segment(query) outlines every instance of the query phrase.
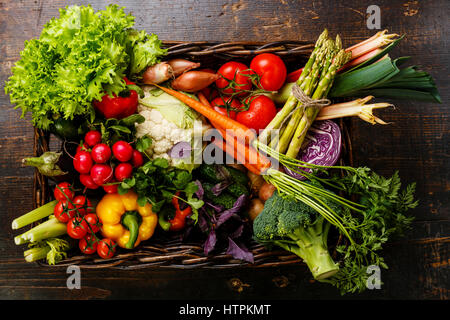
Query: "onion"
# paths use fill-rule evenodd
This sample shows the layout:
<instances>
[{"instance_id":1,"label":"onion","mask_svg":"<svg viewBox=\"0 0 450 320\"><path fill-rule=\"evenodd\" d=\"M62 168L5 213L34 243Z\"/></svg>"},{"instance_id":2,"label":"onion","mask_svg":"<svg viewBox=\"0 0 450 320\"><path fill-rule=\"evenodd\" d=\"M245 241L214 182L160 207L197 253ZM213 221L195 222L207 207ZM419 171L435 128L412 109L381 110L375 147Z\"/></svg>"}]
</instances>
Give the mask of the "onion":
<instances>
[{"instance_id":1,"label":"onion","mask_svg":"<svg viewBox=\"0 0 450 320\"><path fill-rule=\"evenodd\" d=\"M264 204L260 199L256 198L254 199L252 199L249 207L248 214L250 218L252 221L261 213L264 208Z\"/></svg>"},{"instance_id":2,"label":"onion","mask_svg":"<svg viewBox=\"0 0 450 320\"><path fill-rule=\"evenodd\" d=\"M259 191L258 195L260 200L264 202L268 200L273 194L276 189L276 187L270 183L264 182L264 183L259 190Z\"/></svg>"},{"instance_id":3,"label":"onion","mask_svg":"<svg viewBox=\"0 0 450 320\"><path fill-rule=\"evenodd\" d=\"M172 85L173 89L188 92L196 92L201 90L207 87L216 81L221 75L213 73L202 71L189 71L184 73L178 77L173 81L172 80Z\"/></svg>"},{"instance_id":4,"label":"onion","mask_svg":"<svg viewBox=\"0 0 450 320\"><path fill-rule=\"evenodd\" d=\"M173 70L171 66L166 62L163 62L156 64L147 68L143 74L143 82L146 84L158 84L168 80L173 77Z\"/></svg>"},{"instance_id":5,"label":"onion","mask_svg":"<svg viewBox=\"0 0 450 320\"><path fill-rule=\"evenodd\" d=\"M254 173L248 170L247 175L250 181L250 187L253 194L257 195L259 191L259 190L264 183L265 182L264 178L260 175Z\"/></svg>"},{"instance_id":6,"label":"onion","mask_svg":"<svg viewBox=\"0 0 450 320\"><path fill-rule=\"evenodd\" d=\"M173 71L173 75L176 77L187 71L200 67L200 63L198 63L183 59L173 59L168 61L168 63L171 67Z\"/></svg>"},{"instance_id":7,"label":"onion","mask_svg":"<svg viewBox=\"0 0 450 320\"><path fill-rule=\"evenodd\" d=\"M305 162L317 165L329 166L333 166L339 159L341 151L341 143L342 138L339 126L334 122L330 120L323 121L315 121L309 130L306 137L308 140L305 146L299 154L297 158L298 159ZM286 173L295 178L302 180L307 179L302 175L286 168ZM313 170L306 168L299 168L306 172L310 172Z\"/></svg>"}]
</instances>

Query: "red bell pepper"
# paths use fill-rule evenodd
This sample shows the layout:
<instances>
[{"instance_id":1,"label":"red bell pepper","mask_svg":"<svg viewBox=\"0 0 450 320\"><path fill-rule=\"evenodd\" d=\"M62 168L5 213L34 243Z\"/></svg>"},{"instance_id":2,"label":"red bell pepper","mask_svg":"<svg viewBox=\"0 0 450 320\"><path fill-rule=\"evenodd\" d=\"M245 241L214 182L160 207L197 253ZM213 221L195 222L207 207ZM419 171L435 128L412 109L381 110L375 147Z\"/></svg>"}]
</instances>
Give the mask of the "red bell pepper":
<instances>
[{"instance_id":1,"label":"red bell pepper","mask_svg":"<svg viewBox=\"0 0 450 320\"><path fill-rule=\"evenodd\" d=\"M177 231L181 230L185 227L186 221L186 217L188 217L192 212L192 208L189 206L182 210L180 208L179 204L179 200L178 198L180 194L178 191L172 199L172 203L175 208L175 216L173 219L169 220L170 226L169 230L173 231Z\"/></svg>"},{"instance_id":2,"label":"red bell pepper","mask_svg":"<svg viewBox=\"0 0 450 320\"><path fill-rule=\"evenodd\" d=\"M116 96L115 93L112 97L107 94L103 96L101 101L96 100L93 103L94 108L101 114L106 118L112 118L121 119L129 116L135 113L137 109L139 97L137 91L127 88ZM127 85L135 85L134 83L125 78L124 79Z\"/></svg>"}]
</instances>

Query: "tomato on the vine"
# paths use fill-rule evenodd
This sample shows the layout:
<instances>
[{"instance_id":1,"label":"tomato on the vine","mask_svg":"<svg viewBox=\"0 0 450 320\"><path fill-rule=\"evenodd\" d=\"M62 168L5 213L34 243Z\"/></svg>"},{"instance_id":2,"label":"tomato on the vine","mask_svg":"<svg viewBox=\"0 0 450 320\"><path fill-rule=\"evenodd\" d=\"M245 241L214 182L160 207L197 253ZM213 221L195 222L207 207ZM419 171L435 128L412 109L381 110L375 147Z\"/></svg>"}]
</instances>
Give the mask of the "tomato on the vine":
<instances>
[{"instance_id":1,"label":"tomato on the vine","mask_svg":"<svg viewBox=\"0 0 450 320\"><path fill-rule=\"evenodd\" d=\"M67 234L72 238L76 239L80 239L84 237L87 233L88 229L88 225L86 221L83 217L74 217L68 221L67 226Z\"/></svg>"},{"instance_id":2,"label":"tomato on the vine","mask_svg":"<svg viewBox=\"0 0 450 320\"><path fill-rule=\"evenodd\" d=\"M85 214L84 218L88 225L88 233L96 233L100 230L100 226L101 224L97 214L93 213L90 213L86 215Z\"/></svg>"},{"instance_id":3,"label":"tomato on the vine","mask_svg":"<svg viewBox=\"0 0 450 320\"><path fill-rule=\"evenodd\" d=\"M54 189L54 196L56 200L61 201L69 199L73 199L74 195L74 192L71 184L67 182L62 182L56 185Z\"/></svg>"},{"instance_id":4,"label":"tomato on the vine","mask_svg":"<svg viewBox=\"0 0 450 320\"><path fill-rule=\"evenodd\" d=\"M96 237L92 234L87 234L87 235L79 240L79 247L82 253L87 254L93 254L97 251L98 243Z\"/></svg>"},{"instance_id":5,"label":"tomato on the vine","mask_svg":"<svg viewBox=\"0 0 450 320\"><path fill-rule=\"evenodd\" d=\"M254 73L249 67L242 63L234 61L229 61L223 65L219 68L218 73L221 77L215 82L216 86L222 93L230 95L232 94L236 94L239 96L246 95L246 91L250 90L253 84L251 78Z\"/></svg>"},{"instance_id":6,"label":"tomato on the vine","mask_svg":"<svg viewBox=\"0 0 450 320\"><path fill-rule=\"evenodd\" d=\"M116 251L116 243L112 240L108 238L104 238L98 242L97 251L98 254L101 258L106 259L113 257Z\"/></svg>"},{"instance_id":7,"label":"tomato on the vine","mask_svg":"<svg viewBox=\"0 0 450 320\"><path fill-rule=\"evenodd\" d=\"M83 216L87 214L88 213L92 212L92 206L91 202L86 196L82 195L78 195L74 197L73 201L72 201L76 208L78 213Z\"/></svg>"},{"instance_id":8,"label":"tomato on the vine","mask_svg":"<svg viewBox=\"0 0 450 320\"><path fill-rule=\"evenodd\" d=\"M285 82L287 74L287 69L285 64L282 59L278 56L274 54L270 53L263 53L258 55L253 58L250 64L250 68L259 76L259 83L264 90L273 91L277 91L282 87Z\"/></svg>"},{"instance_id":9,"label":"tomato on the vine","mask_svg":"<svg viewBox=\"0 0 450 320\"><path fill-rule=\"evenodd\" d=\"M69 200L65 199L67 200L61 200L56 203L54 210L54 215L57 220L63 223L66 223L76 215L73 204Z\"/></svg>"},{"instance_id":10,"label":"tomato on the vine","mask_svg":"<svg viewBox=\"0 0 450 320\"><path fill-rule=\"evenodd\" d=\"M273 101L268 97L264 95L259 95L254 97L250 97L243 103L248 105L248 110L239 112L236 117L236 121L243 124L251 129L257 130L261 130L265 128L275 116L277 112L276 107Z\"/></svg>"},{"instance_id":11,"label":"tomato on the vine","mask_svg":"<svg viewBox=\"0 0 450 320\"><path fill-rule=\"evenodd\" d=\"M214 110L221 114L226 116L234 120L236 119L237 110L240 110L242 106L238 99L230 97L218 97L211 101L211 105L212 105Z\"/></svg>"}]
</instances>

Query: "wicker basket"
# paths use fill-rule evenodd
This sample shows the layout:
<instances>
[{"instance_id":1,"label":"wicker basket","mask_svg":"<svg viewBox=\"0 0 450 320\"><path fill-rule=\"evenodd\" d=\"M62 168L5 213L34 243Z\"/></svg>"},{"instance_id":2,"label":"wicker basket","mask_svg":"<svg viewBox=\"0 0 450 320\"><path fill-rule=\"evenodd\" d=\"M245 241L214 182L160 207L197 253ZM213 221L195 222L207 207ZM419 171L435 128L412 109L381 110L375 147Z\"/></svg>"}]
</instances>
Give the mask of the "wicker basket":
<instances>
[{"instance_id":1,"label":"wicker basket","mask_svg":"<svg viewBox=\"0 0 450 320\"><path fill-rule=\"evenodd\" d=\"M270 267L294 264L302 264L302 260L297 256L291 253L280 249L268 250L263 245L253 242L248 244L248 248L254 255L254 264L235 259L224 252L205 256L203 252L202 243L185 242L178 236L169 237L155 234L151 239L139 245L136 249L124 251L120 248L115 256L110 259L101 259L96 256L79 255L71 256L54 266L50 266L44 262L36 262L42 266L51 267L66 266L75 264L82 268L103 268L136 269L160 267L185 269L196 268ZM231 59L246 62L256 55L265 52L270 52L282 56L289 69L294 68L296 69L306 61L314 45L298 41L282 41L270 43L240 42L215 43L207 42L176 42L164 41L164 45L168 50L169 58L180 57L201 62L202 67L216 67ZM51 187L48 179L36 170L34 175L33 204L36 208L51 200ZM34 155L38 156L51 149L51 145L55 145L53 135L35 128L34 143ZM339 122L343 135L343 146L341 156L341 164L352 165L350 133L350 126L342 120ZM336 244L341 240L336 238Z\"/></svg>"}]
</instances>

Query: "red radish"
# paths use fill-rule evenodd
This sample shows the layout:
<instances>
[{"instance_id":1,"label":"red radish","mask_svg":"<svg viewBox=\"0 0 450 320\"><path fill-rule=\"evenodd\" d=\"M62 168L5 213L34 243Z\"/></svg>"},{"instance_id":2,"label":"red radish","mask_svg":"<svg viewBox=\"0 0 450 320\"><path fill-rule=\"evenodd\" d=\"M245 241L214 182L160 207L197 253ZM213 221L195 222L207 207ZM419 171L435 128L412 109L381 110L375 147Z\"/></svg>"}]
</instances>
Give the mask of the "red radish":
<instances>
[{"instance_id":1,"label":"red radish","mask_svg":"<svg viewBox=\"0 0 450 320\"><path fill-rule=\"evenodd\" d=\"M188 92L196 92L201 90L207 87L213 83L220 78L220 75L214 73L202 71L189 71L184 73L175 79L171 84L173 89Z\"/></svg>"},{"instance_id":2,"label":"red radish","mask_svg":"<svg viewBox=\"0 0 450 320\"><path fill-rule=\"evenodd\" d=\"M102 137L100 132L95 130L91 130L85 134L85 141L88 146L92 147L101 142Z\"/></svg>"},{"instance_id":3,"label":"red radish","mask_svg":"<svg viewBox=\"0 0 450 320\"><path fill-rule=\"evenodd\" d=\"M113 176L113 171L111 167L111 166L104 164L94 164L91 169L90 174L91 177L94 183L100 186L110 181Z\"/></svg>"},{"instance_id":4,"label":"red radish","mask_svg":"<svg viewBox=\"0 0 450 320\"><path fill-rule=\"evenodd\" d=\"M188 71L199 67L200 63L193 62L188 60L177 58L175 59L169 60L168 63L171 67L173 72L174 77L181 75L183 73Z\"/></svg>"},{"instance_id":5,"label":"red radish","mask_svg":"<svg viewBox=\"0 0 450 320\"><path fill-rule=\"evenodd\" d=\"M88 151L89 147L89 146L85 141L84 143L77 146L76 153L80 152L81 151Z\"/></svg>"},{"instance_id":6,"label":"red radish","mask_svg":"<svg viewBox=\"0 0 450 320\"><path fill-rule=\"evenodd\" d=\"M133 147L127 142L122 140L115 143L112 148L113 156L114 154L115 158L121 162L126 162L130 160L131 160L133 153Z\"/></svg>"},{"instance_id":7,"label":"red radish","mask_svg":"<svg viewBox=\"0 0 450 320\"><path fill-rule=\"evenodd\" d=\"M95 189L100 188L98 187L100 186L95 183L90 175L91 174L80 174L79 180L86 188L91 189Z\"/></svg>"},{"instance_id":8,"label":"red radish","mask_svg":"<svg viewBox=\"0 0 450 320\"><path fill-rule=\"evenodd\" d=\"M142 153L137 150L133 150L132 158L131 160L134 167L137 168L143 165L144 163L144 159Z\"/></svg>"},{"instance_id":9,"label":"red radish","mask_svg":"<svg viewBox=\"0 0 450 320\"><path fill-rule=\"evenodd\" d=\"M99 163L105 163L110 159L111 155L111 149L108 145L103 143L99 143L94 146L91 151L91 156L94 162Z\"/></svg>"},{"instance_id":10,"label":"red radish","mask_svg":"<svg viewBox=\"0 0 450 320\"><path fill-rule=\"evenodd\" d=\"M108 184L110 183L117 182L114 178L107 184L104 184L102 187L105 192L110 194L117 193L118 193L118 184Z\"/></svg>"},{"instance_id":11,"label":"red radish","mask_svg":"<svg viewBox=\"0 0 450 320\"><path fill-rule=\"evenodd\" d=\"M133 169L133 166L129 163L120 163L114 170L114 175L117 181L121 182L126 179L131 177Z\"/></svg>"},{"instance_id":12,"label":"red radish","mask_svg":"<svg viewBox=\"0 0 450 320\"><path fill-rule=\"evenodd\" d=\"M73 162L74 169L78 172L82 174L86 174L89 173L91 168L93 164L93 161L90 152L86 151L81 151L77 153L76 153L74 157Z\"/></svg>"}]
</instances>

